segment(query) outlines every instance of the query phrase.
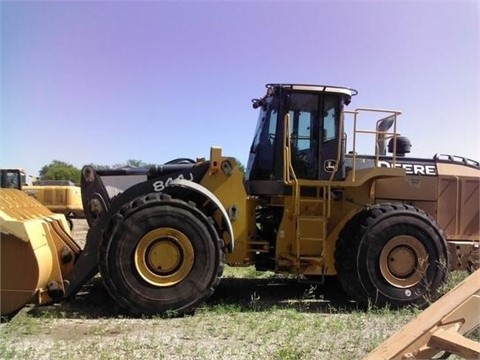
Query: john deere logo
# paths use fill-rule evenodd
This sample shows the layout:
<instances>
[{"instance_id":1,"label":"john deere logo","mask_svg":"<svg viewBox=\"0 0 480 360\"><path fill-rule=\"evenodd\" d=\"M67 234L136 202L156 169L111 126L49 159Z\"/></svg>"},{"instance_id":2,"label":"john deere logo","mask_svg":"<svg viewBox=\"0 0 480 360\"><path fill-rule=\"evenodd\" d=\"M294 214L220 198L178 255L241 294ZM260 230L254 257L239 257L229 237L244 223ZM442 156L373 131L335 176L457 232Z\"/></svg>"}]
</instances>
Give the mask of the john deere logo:
<instances>
[{"instance_id":1,"label":"john deere logo","mask_svg":"<svg viewBox=\"0 0 480 360\"><path fill-rule=\"evenodd\" d=\"M324 163L324 170L327 172L334 172L336 168L336 160L326 160Z\"/></svg>"}]
</instances>

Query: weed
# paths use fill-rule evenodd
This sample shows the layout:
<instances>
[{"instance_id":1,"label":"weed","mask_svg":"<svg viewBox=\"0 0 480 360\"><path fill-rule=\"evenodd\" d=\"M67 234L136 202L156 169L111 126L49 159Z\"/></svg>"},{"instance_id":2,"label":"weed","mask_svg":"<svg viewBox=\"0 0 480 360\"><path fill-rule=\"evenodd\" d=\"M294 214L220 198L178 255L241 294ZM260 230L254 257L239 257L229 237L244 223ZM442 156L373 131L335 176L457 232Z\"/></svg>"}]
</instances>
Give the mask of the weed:
<instances>
[{"instance_id":1,"label":"weed","mask_svg":"<svg viewBox=\"0 0 480 360\"><path fill-rule=\"evenodd\" d=\"M314 285L310 285L308 289L305 289L300 300L298 304L299 308L299 311L308 311L310 307L310 303L316 299L315 292L318 286Z\"/></svg>"},{"instance_id":2,"label":"weed","mask_svg":"<svg viewBox=\"0 0 480 360\"><path fill-rule=\"evenodd\" d=\"M179 316L177 315L179 315L177 311L173 310L168 310L161 316L164 318L175 318Z\"/></svg>"},{"instance_id":3,"label":"weed","mask_svg":"<svg viewBox=\"0 0 480 360\"><path fill-rule=\"evenodd\" d=\"M297 346L289 344L286 344L278 349L276 359L285 360L299 360L304 358L302 350L297 347Z\"/></svg>"},{"instance_id":4,"label":"weed","mask_svg":"<svg viewBox=\"0 0 480 360\"><path fill-rule=\"evenodd\" d=\"M316 296L315 297L315 292L317 288L317 286L315 285L310 285L310 286L308 289L304 290L303 297L302 295L302 300L315 300Z\"/></svg>"},{"instance_id":5,"label":"weed","mask_svg":"<svg viewBox=\"0 0 480 360\"><path fill-rule=\"evenodd\" d=\"M197 309L196 314L198 314L202 313L208 316L208 315L212 315L217 314L217 315L232 314L237 313L243 311L243 308L238 304L232 304L220 302L220 303L215 304L211 305L206 305L204 304L201 308Z\"/></svg>"},{"instance_id":6,"label":"weed","mask_svg":"<svg viewBox=\"0 0 480 360\"><path fill-rule=\"evenodd\" d=\"M260 297L255 291L251 294L250 299L250 306L253 311L258 311L260 310L260 306L259 301L260 301Z\"/></svg>"}]
</instances>

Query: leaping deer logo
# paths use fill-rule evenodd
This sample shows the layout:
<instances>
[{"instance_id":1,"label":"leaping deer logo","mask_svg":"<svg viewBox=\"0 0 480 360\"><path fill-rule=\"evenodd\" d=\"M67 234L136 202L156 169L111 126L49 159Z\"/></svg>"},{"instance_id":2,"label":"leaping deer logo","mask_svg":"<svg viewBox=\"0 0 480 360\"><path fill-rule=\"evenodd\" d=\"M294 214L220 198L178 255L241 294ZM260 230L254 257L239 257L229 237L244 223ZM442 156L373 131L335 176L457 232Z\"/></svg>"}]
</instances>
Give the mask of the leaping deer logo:
<instances>
[{"instance_id":1,"label":"leaping deer logo","mask_svg":"<svg viewBox=\"0 0 480 360\"><path fill-rule=\"evenodd\" d=\"M336 168L336 161L334 160L326 160L324 163L324 170L327 172L334 172Z\"/></svg>"}]
</instances>

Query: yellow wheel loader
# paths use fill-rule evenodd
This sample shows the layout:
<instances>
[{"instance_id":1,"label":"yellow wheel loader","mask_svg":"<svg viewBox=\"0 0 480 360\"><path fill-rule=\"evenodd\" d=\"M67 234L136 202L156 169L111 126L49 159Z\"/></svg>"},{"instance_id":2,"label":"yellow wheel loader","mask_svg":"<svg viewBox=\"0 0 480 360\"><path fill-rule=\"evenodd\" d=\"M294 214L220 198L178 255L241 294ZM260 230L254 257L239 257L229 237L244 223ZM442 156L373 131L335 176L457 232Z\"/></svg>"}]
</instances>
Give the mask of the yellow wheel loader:
<instances>
[{"instance_id":1,"label":"yellow wheel loader","mask_svg":"<svg viewBox=\"0 0 480 360\"><path fill-rule=\"evenodd\" d=\"M55 287L49 289L48 282L37 280L35 298L39 303L69 298L99 271L109 293L119 306L133 313L151 314L169 312L190 313L214 292L221 279L224 266L254 266L258 269L293 274L302 279L322 280L328 277L337 277L346 293L360 303L400 306L411 304L425 305L429 296L441 285L449 269L476 269L479 263L479 193L480 163L461 157L438 154L430 159L408 158L411 142L396 130L400 111L362 108L351 111L345 109L357 91L345 87L293 84L267 84L265 96L253 100L253 107L260 112L245 172L235 158L223 156L220 148L211 148L209 160L181 158L146 169L97 170L90 166L82 168L82 198L84 211L90 228L82 252L71 244L71 238L50 248L50 256L60 265ZM22 257L19 245L32 248L32 258L41 266L44 261L35 252L34 237L42 237L56 226L49 216L41 215L42 230L22 237L11 227L2 227L2 276L15 276L15 264L4 263L3 259ZM2 294L17 305L2 310L2 314L19 308L32 299L26 297L14 301L15 286L23 287L21 279L4 282L2 277ZM361 139L366 137L374 149L370 155L360 155ZM5 235L18 246L10 250L3 245ZM61 268L68 257L74 263ZM28 223L19 217L17 222Z\"/></svg>"}]
</instances>

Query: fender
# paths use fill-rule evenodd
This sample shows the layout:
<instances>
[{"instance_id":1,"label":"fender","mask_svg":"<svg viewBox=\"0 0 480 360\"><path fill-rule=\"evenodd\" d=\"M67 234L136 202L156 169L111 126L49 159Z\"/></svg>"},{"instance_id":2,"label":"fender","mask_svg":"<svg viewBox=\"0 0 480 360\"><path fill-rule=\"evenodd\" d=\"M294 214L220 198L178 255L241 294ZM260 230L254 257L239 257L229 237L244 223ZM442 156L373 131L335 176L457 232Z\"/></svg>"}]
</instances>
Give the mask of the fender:
<instances>
[{"instance_id":1,"label":"fender","mask_svg":"<svg viewBox=\"0 0 480 360\"><path fill-rule=\"evenodd\" d=\"M183 179L173 179L162 192L173 195L173 196L182 198L184 200L191 200L200 197L203 203L207 200L211 202L215 206L215 210L219 210L222 215L222 219L227 227L228 232L231 240L227 245L228 252L232 252L234 249L234 234L230 219L224 207L215 194L203 186L195 182ZM181 196L175 190L179 188L183 189Z\"/></svg>"},{"instance_id":2,"label":"fender","mask_svg":"<svg viewBox=\"0 0 480 360\"><path fill-rule=\"evenodd\" d=\"M90 205L88 201L92 199L102 200L100 216L96 219L95 216L90 217L90 229L87 234L85 246L78 259L73 269L65 276L66 292L64 298L72 296L78 292L82 285L92 278L98 271L98 254L99 244L102 238L104 229L107 228L112 216L118 211L122 204L132 200L136 197L155 191L154 185L155 181L146 181L131 187L124 192L119 197L114 203L110 203L108 194L99 176L97 176L95 171L90 167L88 172L84 172L82 179L82 193L85 209L90 209ZM186 201L191 201L195 199L197 203L204 203L208 201L213 205L215 211L218 209L227 228L231 241L226 243L228 252L232 252L234 248L234 238L233 229L228 215L222 204L219 200L211 191L195 182L183 179L173 179L164 187L156 187L163 190L161 192L168 194ZM87 220L90 213L87 211ZM91 181L86 181L87 177Z\"/></svg>"}]
</instances>

